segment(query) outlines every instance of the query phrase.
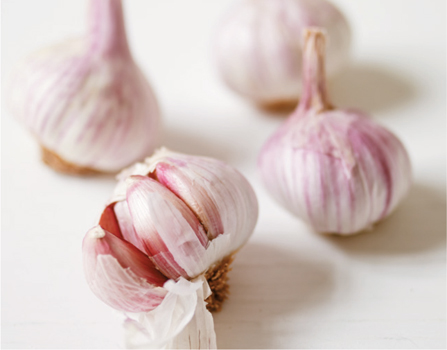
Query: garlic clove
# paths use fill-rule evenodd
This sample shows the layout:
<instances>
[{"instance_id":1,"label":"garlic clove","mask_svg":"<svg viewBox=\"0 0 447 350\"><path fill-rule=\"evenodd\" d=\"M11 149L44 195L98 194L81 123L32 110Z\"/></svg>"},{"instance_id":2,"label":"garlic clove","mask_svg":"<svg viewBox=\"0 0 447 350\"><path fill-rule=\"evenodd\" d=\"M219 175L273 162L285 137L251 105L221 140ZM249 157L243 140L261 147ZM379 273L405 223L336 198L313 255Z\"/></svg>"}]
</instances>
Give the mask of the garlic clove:
<instances>
[{"instance_id":1,"label":"garlic clove","mask_svg":"<svg viewBox=\"0 0 447 350\"><path fill-rule=\"evenodd\" d=\"M363 113L351 110L336 109L329 101L326 87L324 59L325 36L321 30L313 28L305 31L305 44L303 56L303 70L304 78L302 99L296 110L266 143L261 150L258 163L262 179L269 192L286 208L309 224L317 231L342 234L346 235L356 233L368 228L391 213L406 195L411 184L411 164L405 148L396 136L386 129L375 123Z\"/></svg>"},{"instance_id":2,"label":"garlic clove","mask_svg":"<svg viewBox=\"0 0 447 350\"><path fill-rule=\"evenodd\" d=\"M235 3L218 26L214 43L214 48L217 68L225 84L236 93L264 108L271 109L287 106L295 107L301 93L301 87L303 76L301 66L303 43L300 33L307 27L312 26L324 28L330 36L330 41L328 47L328 73L333 76L345 66L349 55L351 39L351 30L345 17L331 2L324 0L242 0Z\"/></svg>"},{"instance_id":3,"label":"garlic clove","mask_svg":"<svg viewBox=\"0 0 447 350\"><path fill-rule=\"evenodd\" d=\"M117 203L112 203L105 208L100 218L99 222L99 226L106 231L122 239L123 238L121 226L119 222L115 213L116 211L115 207Z\"/></svg>"},{"instance_id":4,"label":"garlic clove","mask_svg":"<svg viewBox=\"0 0 447 350\"><path fill-rule=\"evenodd\" d=\"M114 207L114 212L122 234L122 238L128 242L132 244L143 252L145 252L144 244L140 237L137 234L135 230L130 212L127 201L123 200L116 203Z\"/></svg>"},{"instance_id":5,"label":"garlic clove","mask_svg":"<svg viewBox=\"0 0 447 350\"><path fill-rule=\"evenodd\" d=\"M205 178L203 176L207 170L202 168L202 174L194 172L194 165L190 163L184 163L174 159L169 159L170 162L178 163L174 166L166 162L159 162L156 166L156 174L157 180L184 201L199 219L206 231L209 239L213 239L224 232L222 221L217 205L211 196L208 190L204 185L213 185L212 181L204 183Z\"/></svg>"},{"instance_id":6,"label":"garlic clove","mask_svg":"<svg viewBox=\"0 0 447 350\"><path fill-rule=\"evenodd\" d=\"M125 30L121 0L90 0L89 30L85 39L68 41L33 54L20 64L12 80L10 103L12 112L36 137L42 148L43 161L57 170L69 173L115 172L152 152L158 141L159 119L158 105L154 94L142 72L133 60L128 45Z\"/></svg>"},{"instance_id":7,"label":"garlic clove","mask_svg":"<svg viewBox=\"0 0 447 350\"><path fill-rule=\"evenodd\" d=\"M174 194L158 182L148 177L140 176L130 176L128 180L127 200L136 233L140 238L145 248L146 253L150 256L160 270L164 275L175 279L181 276L186 278L197 276L207 268L203 256L209 241L205 231L200 223L191 210Z\"/></svg>"},{"instance_id":8,"label":"garlic clove","mask_svg":"<svg viewBox=\"0 0 447 350\"><path fill-rule=\"evenodd\" d=\"M83 250L84 270L88 284L96 296L112 307L121 311L136 312L150 311L158 306L162 301L167 292L162 287L167 280L156 268L148 257L130 244L122 240L98 226L96 226L87 233L83 242Z\"/></svg>"},{"instance_id":9,"label":"garlic clove","mask_svg":"<svg viewBox=\"0 0 447 350\"><path fill-rule=\"evenodd\" d=\"M182 199L200 220L207 232L208 236L211 240L224 233L234 234L232 242L234 251L239 248L246 242L254 228L258 215L258 206L255 194L248 182L238 171L223 162L210 158L193 156L162 150L153 158L147 160L150 169L154 169L152 173L158 181Z\"/></svg>"}]
</instances>

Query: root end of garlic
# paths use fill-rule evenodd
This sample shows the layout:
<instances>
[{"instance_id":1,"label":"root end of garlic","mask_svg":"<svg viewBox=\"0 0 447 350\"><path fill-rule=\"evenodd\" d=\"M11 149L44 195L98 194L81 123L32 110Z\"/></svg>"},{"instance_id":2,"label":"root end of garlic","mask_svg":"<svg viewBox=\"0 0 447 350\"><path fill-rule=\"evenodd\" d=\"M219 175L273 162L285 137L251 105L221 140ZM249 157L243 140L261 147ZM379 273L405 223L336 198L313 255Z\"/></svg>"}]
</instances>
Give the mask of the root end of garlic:
<instances>
[{"instance_id":1,"label":"root end of garlic","mask_svg":"<svg viewBox=\"0 0 447 350\"><path fill-rule=\"evenodd\" d=\"M229 293L228 274L231 270L231 263L233 262L235 254L234 253L223 259L223 260L207 271L206 276L205 276L211 289L212 293L206 300L207 306L208 311L213 312L218 312L222 309L222 305L224 301L228 298Z\"/></svg>"},{"instance_id":2,"label":"root end of garlic","mask_svg":"<svg viewBox=\"0 0 447 350\"><path fill-rule=\"evenodd\" d=\"M297 107L298 101L297 99L292 99L288 100L280 100L265 102L260 102L258 105L260 108L268 112L288 113L291 112Z\"/></svg>"},{"instance_id":3,"label":"root end of garlic","mask_svg":"<svg viewBox=\"0 0 447 350\"><path fill-rule=\"evenodd\" d=\"M103 172L87 167L83 167L72 163L65 160L54 152L48 149L41 145L41 158L44 163L50 167L58 172L73 175L92 175L99 174L103 173Z\"/></svg>"}]
</instances>

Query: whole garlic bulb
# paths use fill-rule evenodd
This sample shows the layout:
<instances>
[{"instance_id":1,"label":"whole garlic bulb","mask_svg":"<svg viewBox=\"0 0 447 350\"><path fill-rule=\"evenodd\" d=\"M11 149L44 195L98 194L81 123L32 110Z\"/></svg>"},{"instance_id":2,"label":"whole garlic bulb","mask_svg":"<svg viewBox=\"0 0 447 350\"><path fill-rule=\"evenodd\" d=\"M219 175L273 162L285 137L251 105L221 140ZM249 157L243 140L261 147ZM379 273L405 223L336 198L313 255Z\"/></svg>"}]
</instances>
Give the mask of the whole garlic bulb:
<instances>
[{"instance_id":1,"label":"whole garlic bulb","mask_svg":"<svg viewBox=\"0 0 447 350\"><path fill-rule=\"evenodd\" d=\"M370 227L374 223L390 214L407 193L411 183L411 166L407 152L398 138L389 131L373 122L365 114L353 110L335 109L328 101L324 71L324 54L325 36L319 29L306 30L303 60L304 81L302 98L296 110L263 147L259 156L258 165L264 184L271 193L283 206L308 223L317 231L330 233L351 234Z\"/></svg>"},{"instance_id":2,"label":"whole garlic bulb","mask_svg":"<svg viewBox=\"0 0 447 350\"><path fill-rule=\"evenodd\" d=\"M159 128L159 109L153 92L142 72L133 60L127 41L121 0L90 0L89 30L85 38L70 41L36 52L22 62L17 68L12 80L10 103L12 112L35 136L42 147L43 161L59 171L70 173L87 173L92 171L109 172L116 172L153 152L156 145Z\"/></svg>"},{"instance_id":3,"label":"whole garlic bulb","mask_svg":"<svg viewBox=\"0 0 447 350\"><path fill-rule=\"evenodd\" d=\"M329 74L335 73L341 69L348 59L351 37L350 28L343 14L327 0L240 0L232 9L223 20L218 30L215 42L215 49L218 70L224 81L231 89L255 103L267 108L272 108L291 105L295 106L300 96L302 82L301 61L303 44L301 34L304 28L312 26L325 28L330 38L328 49L328 68Z\"/></svg>"},{"instance_id":4,"label":"whole garlic bulb","mask_svg":"<svg viewBox=\"0 0 447 350\"><path fill-rule=\"evenodd\" d=\"M250 237L257 221L258 211L256 196L246 179L233 168L215 159L185 155L161 149L154 156L123 171L119 176L119 182L101 217L99 224L88 232L83 243L84 268L87 280L93 292L107 304L123 312L138 314L126 323L129 344L135 346L138 339L142 337L145 341L137 346L180 348L207 346L215 348L215 336L212 317L207 310L218 311L228 294L227 273L234 254Z\"/></svg>"}]
</instances>

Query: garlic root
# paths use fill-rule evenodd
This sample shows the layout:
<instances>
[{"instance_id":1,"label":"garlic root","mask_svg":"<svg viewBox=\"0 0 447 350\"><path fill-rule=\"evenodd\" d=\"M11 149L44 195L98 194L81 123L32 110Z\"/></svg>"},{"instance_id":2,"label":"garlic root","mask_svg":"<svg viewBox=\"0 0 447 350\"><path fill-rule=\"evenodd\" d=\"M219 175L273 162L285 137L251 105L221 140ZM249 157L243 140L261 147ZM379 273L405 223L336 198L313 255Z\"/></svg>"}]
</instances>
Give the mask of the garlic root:
<instances>
[{"instance_id":1,"label":"garlic root","mask_svg":"<svg viewBox=\"0 0 447 350\"><path fill-rule=\"evenodd\" d=\"M211 312L217 312L221 311L223 302L227 299L229 294L228 273L232 270L231 265L235 257L235 252L225 258L220 262L206 272L205 277L207 280L211 290L212 294L205 300L207 304L207 309Z\"/></svg>"},{"instance_id":2,"label":"garlic root","mask_svg":"<svg viewBox=\"0 0 447 350\"><path fill-rule=\"evenodd\" d=\"M298 103L298 100L277 100L279 101L274 101L270 102L260 103L259 106L262 109L269 112L288 112L293 111L296 107Z\"/></svg>"},{"instance_id":3,"label":"garlic root","mask_svg":"<svg viewBox=\"0 0 447 350\"><path fill-rule=\"evenodd\" d=\"M74 175L88 175L101 174L102 172L91 168L79 166L73 163L71 163L63 159L58 155L54 152L48 149L41 145L41 156L42 162L52 168L58 172L63 173Z\"/></svg>"}]
</instances>

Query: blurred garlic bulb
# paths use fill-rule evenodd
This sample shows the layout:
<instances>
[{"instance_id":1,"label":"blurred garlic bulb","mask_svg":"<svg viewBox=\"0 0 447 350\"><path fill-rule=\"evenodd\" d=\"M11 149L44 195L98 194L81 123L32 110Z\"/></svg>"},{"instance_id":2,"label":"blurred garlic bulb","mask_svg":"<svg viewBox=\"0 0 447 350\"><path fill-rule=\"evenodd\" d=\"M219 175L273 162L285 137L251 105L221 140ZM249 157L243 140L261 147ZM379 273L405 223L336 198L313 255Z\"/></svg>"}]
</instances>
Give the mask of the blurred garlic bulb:
<instances>
[{"instance_id":1,"label":"blurred garlic bulb","mask_svg":"<svg viewBox=\"0 0 447 350\"><path fill-rule=\"evenodd\" d=\"M319 29L306 30L303 60L304 81L302 98L299 105L292 115L266 143L261 151L258 162L263 182L272 195L286 208L309 224L317 231L344 234L352 234L367 228L391 213L406 194L411 184L411 166L407 152L398 138L389 131L370 120L365 114L352 110L342 110L334 108L328 101L324 71L324 56L325 36Z\"/></svg>"},{"instance_id":2,"label":"blurred garlic bulb","mask_svg":"<svg viewBox=\"0 0 447 350\"><path fill-rule=\"evenodd\" d=\"M69 173L108 172L116 172L137 160L142 159L153 151L156 145L159 126L159 112L157 102L152 90L140 69L134 62L127 42L121 0L90 0L89 30L85 38L66 42L37 52L29 57L17 67L12 83L10 100L11 110L22 123L34 134L42 149L43 161L56 170Z\"/></svg>"},{"instance_id":3,"label":"blurred garlic bulb","mask_svg":"<svg viewBox=\"0 0 447 350\"><path fill-rule=\"evenodd\" d=\"M218 70L226 84L234 91L262 107L269 108L296 105L300 95L302 82L301 65L302 50L303 44L301 34L304 28L311 26L321 27L325 29L329 35L330 39L328 50L328 68L329 74L336 73L346 63L349 52L351 37L350 28L343 14L327 0L242 0L237 2L221 23L215 41L215 50Z\"/></svg>"},{"instance_id":4,"label":"blurred garlic bulb","mask_svg":"<svg viewBox=\"0 0 447 350\"><path fill-rule=\"evenodd\" d=\"M129 317L126 323L128 345L133 347L202 348L216 348L212 315L208 311L219 311L228 294L227 273L235 252L244 245L253 232L258 217L258 207L255 194L246 179L233 168L215 159L185 155L161 149L154 156L123 171L119 176L119 182L97 226L88 232L83 243L84 269L88 283L95 295L112 307L126 313L138 313Z\"/></svg>"}]
</instances>

